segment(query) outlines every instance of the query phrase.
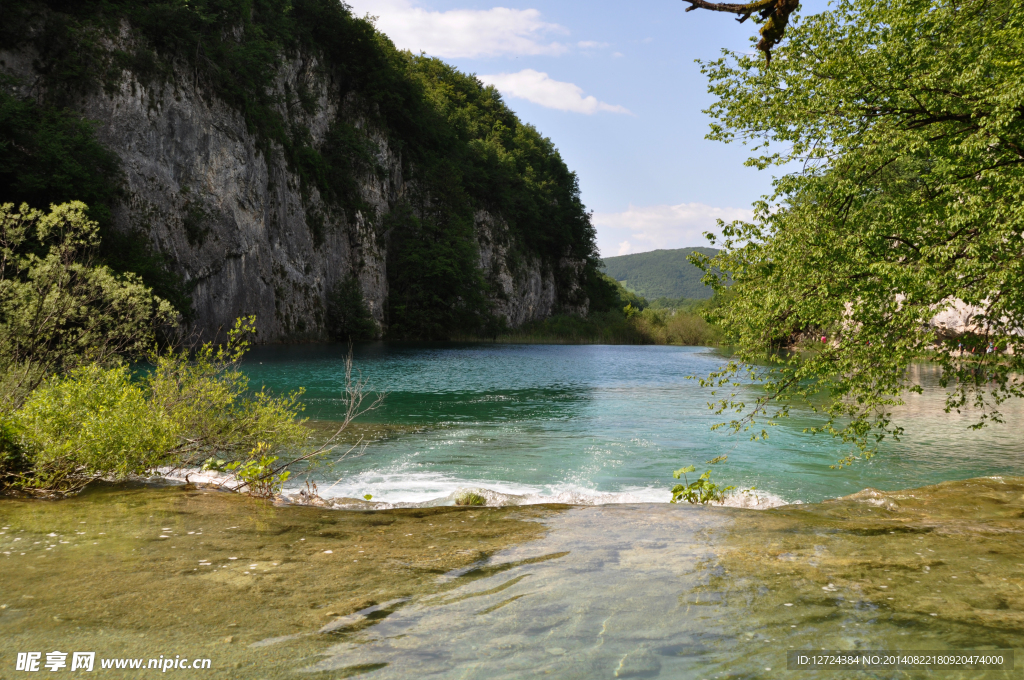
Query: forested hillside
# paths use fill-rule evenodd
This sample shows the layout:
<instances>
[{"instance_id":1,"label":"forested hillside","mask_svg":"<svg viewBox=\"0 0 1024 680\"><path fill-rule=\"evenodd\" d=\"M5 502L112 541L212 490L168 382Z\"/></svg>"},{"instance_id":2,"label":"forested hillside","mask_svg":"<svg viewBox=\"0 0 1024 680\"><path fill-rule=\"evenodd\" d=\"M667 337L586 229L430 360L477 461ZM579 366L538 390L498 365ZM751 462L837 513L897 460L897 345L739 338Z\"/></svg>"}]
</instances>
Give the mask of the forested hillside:
<instances>
[{"instance_id":1,"label":"forested hillside","mask_svg":"<svg viewBox=\"0 0 1024 680\"><path fill-rule=\"evenodd\" d=\"M663 250L604 258L603 272L622 283L624 287L652 301L661 298L709 299L713 291L700 282L704 273L689 262L687 258L694 252L699 252L711 257L717 254L718 249L701 247Z\"/></svg>"},{"instance_id":2,"label":"forested hillside","mask_svg":"<svg viewBox=\"0 0 1024 680\"><path fill-rule=\"evenodd\" d=\"M240 315L255 313L262 342L374 333L400 338L440 338L518 324L561 311L584 313L598 278L594 230L580 198L577 181L550 140L517 118L494 89L440 61L397 50L384 34L336 0L7 0L0 5L0 201L39 207L82 199L101 228L102 241L94 256L121 272L134 272L208 335Z\"/></svg>"}]
</instances>

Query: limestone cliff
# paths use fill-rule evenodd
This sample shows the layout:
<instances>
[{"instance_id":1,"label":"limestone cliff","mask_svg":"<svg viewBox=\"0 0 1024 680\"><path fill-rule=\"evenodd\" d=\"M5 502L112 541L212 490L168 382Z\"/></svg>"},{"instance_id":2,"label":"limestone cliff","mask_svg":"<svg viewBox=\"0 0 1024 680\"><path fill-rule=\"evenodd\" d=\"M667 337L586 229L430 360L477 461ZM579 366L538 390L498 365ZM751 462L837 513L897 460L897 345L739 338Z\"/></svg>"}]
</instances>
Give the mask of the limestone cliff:
<instances>
[{"instance_id":1,"label":"limestone cliff","mask_svg":"<svg viewBox=\"0 0 1024 680\"><path fill-rule=\"evenodd\" d=\"M510 256L513 251L507 225L486 211L478 211L475 216L481 268L488 279L494 312L505 320L510 327L514 328L530 321L546 318L556 310L581 315L587 314L587 301L580 288L582 262L571 258L560 258L558 266L569 281L570 285L559 287L554 267L545 267L538 257L518 259Z\"/></svg>"},{"instance_id":2,"label":"limestone cliff","mask_svg":"<svg viewBox=\"0 0 1024 680\"><path fill-rule=\"evenodd\" d=\"M271 84L279 115L289 129L307 129L311 147L320 147L333 124L342 119L364 136L374 161L355 173L359 209L347 211L325 201L317 187L302 183L281 145L258 137L241 112L226 103L187 64L178 62L161 78L145 77L128 68L75 99L74 108L97 123L97 137L121 159L124 175L124 197L113 209L115 227L123 231L141 230L159 252L166 254L191 290L195 327L210 338L242 314L256 314L260 342L325 339L325 296L339 280L356 275L368 307L383 332L387 326L389 239L383 226L389 213L413 187L399 145L364 115L368 105L355 92L342 88L317 54L300 52L280 59ZM481 265L495 313L513 327L563 309L586 313L586 299L578 288L584 260L575 257L545 258L539 253L525 255L501 217L480 209L474 212ZM0 71L15 78L17 96L46 100L48 86L37 66L44 58L30 45L0 52ZM136 37L124 21L118 35L106 37L110 51L130 50ZM305 93L306 106L294 105L295 92Z\"/></svg>"}]
</instances>

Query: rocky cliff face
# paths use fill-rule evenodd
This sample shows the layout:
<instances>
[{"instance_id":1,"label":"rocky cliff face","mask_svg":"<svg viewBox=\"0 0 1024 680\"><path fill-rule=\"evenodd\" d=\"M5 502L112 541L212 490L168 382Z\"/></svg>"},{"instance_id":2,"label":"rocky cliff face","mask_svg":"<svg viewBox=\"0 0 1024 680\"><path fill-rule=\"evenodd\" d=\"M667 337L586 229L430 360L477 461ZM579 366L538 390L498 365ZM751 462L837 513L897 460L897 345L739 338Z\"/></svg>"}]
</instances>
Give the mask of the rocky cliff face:
<instances>
[{"instance_id":1,"label":"rocky cliff face","mask_svg":"<svg viewBox=\"0 0 1024 680\"><path fill-rule=\"evenodd\" d=\"M530 321L546 318L556 309L585 316L588 302L572 304L572 299L581 297L578 285L559 287L554 270L543 266L537 257L519 259L512 256L514 249L507 225L486 211L477 211L475 219L481 268L489 281L494 313L504 318L510 327L514 328ZM566 280L577 282L584 262L562 257L559 263Z\"/></svg>"},{"instance_id":2,"label":"rocky cliff face","mask_svg":"<svg viewBox=\"0 0 1024 680\"><path fill-rule=\"evenodd\" d=\"M326 204L315 188L304 188L277 144L263 149L240 114L205 90L186 68L176 69L171 78L153 82L125 69L115 84L82 97L76 106L85 116L98 122L98 138L121 158L125 175L125 198L114 210L117 227L125 231L139 230L159 252L167 254L191 288L195 325L203 337L213 337L242 314L256 314L260 343L326 339L325 296L339 280L355 274L374 318L384 331L388 292L387 243L378 225L409 189L400 155L382 133L369 128L358 112L358 102L338 96L338 89L314 56L302 56L283 61L274 83L282 102L299 90L315 99L315 106L280 106L287 124L308 128L314 146L321 143L338 114L366 135L377 166L355 177L364 209L349 215ZM513 327L550 315L573 291L558 290L555 273L535 259L510 261L514 246L501 220L480 210L476 217L481 266L491 285L494 310ZM22 95L41 98L41 81L34 67L38 54L0 51L0 70L19 79ZM131 40L126 26L120 40ZM572 261L560 265L573 270Z\"/></svg>"}]
</instances>

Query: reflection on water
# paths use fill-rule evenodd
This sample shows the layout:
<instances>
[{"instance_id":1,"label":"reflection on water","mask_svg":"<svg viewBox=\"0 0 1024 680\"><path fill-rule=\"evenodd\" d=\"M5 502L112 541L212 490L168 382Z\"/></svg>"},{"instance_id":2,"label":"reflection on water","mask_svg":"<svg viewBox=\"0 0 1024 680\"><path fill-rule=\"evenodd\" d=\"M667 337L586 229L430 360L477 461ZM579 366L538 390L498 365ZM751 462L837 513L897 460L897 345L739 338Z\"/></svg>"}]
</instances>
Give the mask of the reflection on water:
<instances>
[{"instance_id":1,"label":"reflection on water","mask_svg":"<svg viewBox=\"0 0 1024 680\"><path fill-rule=\"evenodd\" d=\"M334 495L359 498L369 494L383 502L425 502L445 497L462 487L480 487L507 494L561 498L619 494L620 502L665 502L669 497L672 470L726 454L729 461L716 470L716 480L743 488L752 487L783 501L815 502L853 493L867 487L894 490L983 475L1023 475L1019 436L1013 424L1024 420L1020 402L1007 403L1007 424L970 431L971 415L946 414L936 372L925 364L913 369L925 388L924 395L907 395L907 405L896 411L908 431L902 442L886 441L876 459L839 472L828 467L852 451L828 436L803 434L804 427L820 423L815 414L795 409L792 418L771 429L767 443L709 430L719 419L706 408L710 395L687 376L704 375L720 365L723 357L712 349L685 347L485 345L423 345L378 343L357 348L356 367L372 386L389 391L384 409L359 422L373 441L362 458L345 461L346 477L334 489ZM255 381L281 391L305 386L309 417L326 421L339 417L338 385L344 374L344 346L258 347L245 367Z\"/></svg>"},{"instance_id":2,"label":"reflection on water","mask_svg":"<svg viewBox=\"0 0 1024 680\"><path fill-rule=\"evenodd\" d=\"M16 651L88 650L101 657L179 655L210 657L215 669L203 677L270 678L324 670L327 677L415 678L782 677L825 677L811 671L785 671L785 651L792 649L943 649L1024 647L1024 478L970 480L896 493L867 492L828 503L763 511L659 505L502 508L429 508L366 513L270 506L228 494L185 488L100 489L64 503L0 500L1 668L10 671ZM1015 677L1008 671L952 671L943 677ZM925 677L921 674L872 671L827 677Z\"/></svg>"}]
</instances>

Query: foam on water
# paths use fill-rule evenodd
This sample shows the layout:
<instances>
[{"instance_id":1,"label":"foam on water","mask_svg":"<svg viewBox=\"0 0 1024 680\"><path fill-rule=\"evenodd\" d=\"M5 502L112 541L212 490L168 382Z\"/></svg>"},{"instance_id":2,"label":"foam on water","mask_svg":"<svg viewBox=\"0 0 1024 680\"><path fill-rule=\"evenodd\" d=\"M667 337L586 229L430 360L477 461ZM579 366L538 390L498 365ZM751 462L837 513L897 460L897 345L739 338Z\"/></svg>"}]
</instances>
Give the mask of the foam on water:
<instances>
[{"instance_id":1,"label":"foam on water","mask_svg":"<svg viewBox=\"0 0 1024 680\"><path fill-rule=\"evenodd\" d=\"M380 508L446 505L454 505L459 495L469 492L483 496L488 506L509 506L553 503L584 506L618 504L665 503L671 501L671 494L666 487L642 486L628 486L618 491L606 492L580 485L563 483L544 485L533 485L475 479L462 479L436 472L382 471L372 470L342 480L331 486L322 485L318 492L324 499L361 498L369 494ZM754 490L741 490L728 495L723 505L730 507L764 509L793 503L775 494ZM285 489L286 497L299 493L300 487Z\"/></svg>"},{"instance_id":2,"label":"foam on water","mask_svg":"<svg viewBox=\"0 0 1024 680\"><path fill-rule=\"evenodd\" d=\"M339 484L321 467L315 480L322 496L361 498L368 494L389 504L433 502L468 487L540 499L532 502L611 503L668 501L672 470L693 464L703 473L705 461L729 457L713 474L714 483L758 490L752 497L736 494L726 504L741 507L768 507L799 499L808 504L849 495L868 487L889 491L982 475L1023 475L1016 430L1024 419L1024 401L1007 407L1005 424L971 433L971 416L946 414L940 371L929 365L916 366L911 377L924 388L893 412L908 428L900 442L883 440L876 457L840 471L829 467L854 451L837 439L805 435L805 428L822 425L821 414L800 407L765 440L732 437L710 430L720 418L707 410L708 393L688 377L716 371L729 358L706 348L631 346L440 345L376 344L356 349L356 365L370 385L389 394L382 409L365 416L346 440L369 442L363 456L349 456L338 467ZM317 433L333 432L344 413L336 379L343 374L347 346L258 347L244 367L253 382L281 394L304 386L307 415L318 422ZM743 399L755 394L742 386Z\"/></svg>"},{"instance_id":3,"label":"foam on water","mask_svg":"<svg viewBox=\"0 0 1024 680\"><path fill-rule=\"evenodd\" d=\"M211 470L202 470L198 468L181 468L161 467L152 470L152 476L172 481L219 487L229 490L234 490L239 486L240 482L233 474Z\"/></svg>"},{"instance_id":4,"label":"foam on water","mask_svg":"<svg viewBox=\"0 0 1024 680\"><path fill-rule=\"evenodd\" d=\"M460 479L433 472L399 473L368 472L318 489L319 496L331 507L341 508L384 509L456 505L460 495L472 493L484 498L486 506L501 507L546 504L559 504L583 506L622 504L667 503L672 498L668 489L653 487L631 487L618 492L604 492L575 485L563 484L538 487L522 484ZM210 485L233 490L239 484L233 475L195 468L179 469L162 468L156 471L160 476L168 480ZM735 508L765 509L794 503L774 494L753 490L741 490L729 494L721 505ZM304 485L284 488L282 496L294 502L305 502ZM372 496L372 503L350 502L366 496Z\"/></svg>"}]
</instances>

